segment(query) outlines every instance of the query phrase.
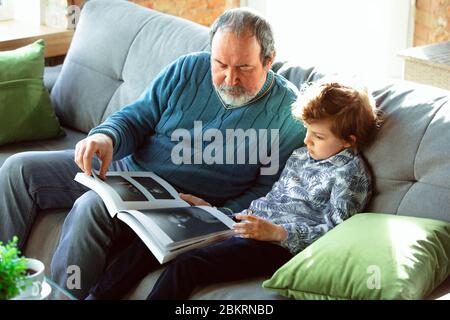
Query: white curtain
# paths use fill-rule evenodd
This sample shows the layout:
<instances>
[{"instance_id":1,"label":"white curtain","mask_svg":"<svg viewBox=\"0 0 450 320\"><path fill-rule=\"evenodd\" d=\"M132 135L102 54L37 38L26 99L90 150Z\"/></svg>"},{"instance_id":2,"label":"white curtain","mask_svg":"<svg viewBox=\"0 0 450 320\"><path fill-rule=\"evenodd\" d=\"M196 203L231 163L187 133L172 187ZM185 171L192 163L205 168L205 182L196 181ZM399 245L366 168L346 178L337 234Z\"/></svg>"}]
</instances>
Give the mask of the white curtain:
<instances>
[{"instance_id":1,"label":"white curtain","mask_svg":"<svg viewBox=\"0 0 450 320\"><path fill-rule=\"evenodd\" d=\"M414 0L248 0L241 3L260 12L270 21L274 28L277 52L277 60L288 60L294 63L316 65L332 72L343 72L349 74L357 74L363 78L385 77L402 78L403 61L397 54L400 50L409 47L412 42L412 31L414 8Z\"/></svg>"}]
</instances>

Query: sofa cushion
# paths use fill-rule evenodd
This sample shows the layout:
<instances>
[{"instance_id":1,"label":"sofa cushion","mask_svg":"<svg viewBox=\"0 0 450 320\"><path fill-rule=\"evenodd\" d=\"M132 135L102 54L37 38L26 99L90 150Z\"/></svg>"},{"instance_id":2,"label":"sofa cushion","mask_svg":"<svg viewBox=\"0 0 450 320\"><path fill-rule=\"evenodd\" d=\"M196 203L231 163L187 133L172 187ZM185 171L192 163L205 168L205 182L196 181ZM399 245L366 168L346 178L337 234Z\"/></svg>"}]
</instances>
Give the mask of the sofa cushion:
<instances>
[{"instance_id":1,"label":"sofa cushion","mask_svg":"<svg viewBox=\"0 0 450 320\"><path fill-rule=\"evenodd\" d=\"M0 142L1 145L13 142L43 139L65 135L64 132L60 126L53 110L48 92L45 88L43 83L44 61L44 40L39 40L34 43L15 50L0 52Z\"/></svg>"},{"instance_id":2,"label":"sofa cushion","mask_svg":"<svg viewBox=\"0 0 450 320\"><path fill-rule=\"evenodd\" d=\"M62 68L62 64L58 65L45 67L44 74L44 85L50 93L60 73Z\"/></svg>"},{"instance_id":3,"label":"sofa cushion","mask_svg":"<svg viewBox=\"0 0 450 320\"><path fill-rule=\"evenodd\" d=\"M200 288L194 292L190 299L195 300L267 300L286 300L287 298L272 291L261 287L262 283L266 278L259 278L250 279L243 281L234 281L215 284ZM164 269L164 267L162 267L157 270L150 273L134 288L124 297L124 299L131 300L141 300L146 298Z\"/></svg>"},{"instance_id":4,"label":"sofa cushion","mask_svg":"<svg viewBox=\"0 0 450 320\"><path fill-rule=\"evenodd\" d=\"M31 151L50 151L70 149L74 149L77 142L86 137L86 134L78 131L73 130L69 128L64 128L66 134L64 137L52 139L47 139L35 141L28 141L0 146L0 168L8 157L12 155L20 152Z\"/></svg>"},{"instance_id":5,"label":"sofa cushion","mask_svg":"<svg viewBox=\"0 0 450 320\"><path fill-rule=\"evenodd\" d=\"M35 220L30 234L27 240L24 252L23 251L24 256L39 259L46 265L45 272L47 277L51 277L51 271L50 266L52 257L58 243L63 223L68 211L60 208L56 210L48 210L40 211Z\"/></svg>"},{"instance_id":6,"label":"sofa cushion","mask_svg":"<svg viewBox=\"0 0 450 320\"><path fill-rule=\"evenodd\" d=\"M110 114L137 99L151 81L162 68L183 54L207 49L209 45L209 29L189 21L145 8L126 1L112 0L91 0L85 4L70 47L60 74L52 90L51 96L58 116L64 125L87 133L91 129L99 124Z\"/></svg>"},{"instance_id":7,"label":"sofa cushion","mask_svg":"<svg viewBox=\"0 0 450 320\"><path fill-rule=\"evenodd\" d=\"M288 297L300 299L423 299L450 275L450 223L429 219L395 216L396 215L366 213L353 216L323 236L280 268L270 279L264 282L264 286Z\"/></svg>"}]
</instances>

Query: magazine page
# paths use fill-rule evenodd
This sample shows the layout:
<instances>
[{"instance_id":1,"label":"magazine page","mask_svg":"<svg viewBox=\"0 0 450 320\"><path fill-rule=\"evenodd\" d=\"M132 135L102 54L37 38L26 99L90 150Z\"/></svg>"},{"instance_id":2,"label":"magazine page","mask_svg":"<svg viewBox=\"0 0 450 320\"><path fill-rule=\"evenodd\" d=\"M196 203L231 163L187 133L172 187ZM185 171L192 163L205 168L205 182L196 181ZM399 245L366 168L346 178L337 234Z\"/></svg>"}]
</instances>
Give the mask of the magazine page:
<instances>
[{"instance_id":1,"label":"magazine page","mask_svg":"<svg viewBox=\"0 0 450 320\"><path fill-rule=\"evenodd\" d=\"M138 211L134 210L122 211L118 213L117 217L129 225L143 241L152 252L161 264L162 263L169 261L182 252L227 238L233 234L232 227L233 221L215 208L200 206L198 207L151 209Z\"/></svg>"},{"instance_id":2,"label":"magazine page","mask_svg":"<svg viewBox=\"0 0 450 320\"><path fill-rule=\"evenodd\" d=\"M101 196L105 203L112 217L117 211L124 210L133 210L152 208L183 207L189 206L189 204L180 198L177 191L168 183L152 172L108 172L106 175L107 179L105 181L99 178L97 170L92 170L92 176L88 176L83 173L78 173L74 179L95 191Z\"/></svg>"},{"instance_id":3,"label":"magazine page","mask_svg":"<svg viewBox=\"0 0 450 320\"><path fill-rule=\"evenodd\" d=\"M126 209L124 203L119 195L109 185L105 183L99 178L95 176L88 176L83 173L77 173L74 179L78 182L82 184L96 192L100 196L104 202L111 217L114 217L118 211Z\"/></svg>"},{"instance_id":4,"label":"magazine page","mask_svg":"<svg viewBox=\"0 0 450 320\"><path fill-rule=\"evenodd\" d=\"M152 172L133 172L117 172L121 176L133 185L140 193L139 198L127 202L136 202L134 203L127 203L125 208L132 209L161 208L176 207L186 207L190 206L189 204L180 198L178 192L166 181ZM112 177L116 172L110 172ZM145 203L139 203L143 198ZM137 191L133 192L137 195Z\"/></svg>"},{"instance_id":5,"label":"magazine page","mask_svg":"<svg viewBox=\"0 0 450 320\"><path fill-rule=\"evenodd\" d=\"M203 245L205 245L209 242L204 241L200 241L190 246L186 246L182 248L177 251L170 251L164 248L158 240L158 237L153 234L133 215L123 211L118 213L117 217L132 228L133 230L150 250L149 254L153 254L156 259L162 264L174 259L177 255L181 253Z\"/></svg>"},{"instance_id":6,"label":"magazine page","mask_svg":"<svg viewBox=\"0 0 450 320\"><path fill-rule=\"evenodd\" d=\"M136 211L131 210L127 212L132 215L150 232L156 236L163 247L171 249L187 245L188 244L217 235L232 233L232 229L233 221L215 208L204 206L196 207L170 208L153 209Z\"/></svg>"},{"instance_id":7,"label":"magazine page","mask_svg":"<svg viewBox=\"0 0 450 320\"><path fill-rule=\"evenodd\" d=\"M153 235L151 231L144 226L134 215L130 214L132 211L122 211L118 213L117 217L129 226L139 237L150 250L157 260L162 264L168 261L166 257L167 256L167 252L162 244L158 241L158 237Z\"/></svg>"},{"instance_id":8,"label":"magazine page","mask_svg":"<svg viewBox=\"0 0 450 320\"><path fill-rule=\"evenodd\" d=\"M234 220L233 220L228 216L222 212L218 210L214 207L204 206L197 206L207 211L214 216L219 220L223 222L229 229L232 229L232 227L235 222Z\"/></svg>"}]
</instances>

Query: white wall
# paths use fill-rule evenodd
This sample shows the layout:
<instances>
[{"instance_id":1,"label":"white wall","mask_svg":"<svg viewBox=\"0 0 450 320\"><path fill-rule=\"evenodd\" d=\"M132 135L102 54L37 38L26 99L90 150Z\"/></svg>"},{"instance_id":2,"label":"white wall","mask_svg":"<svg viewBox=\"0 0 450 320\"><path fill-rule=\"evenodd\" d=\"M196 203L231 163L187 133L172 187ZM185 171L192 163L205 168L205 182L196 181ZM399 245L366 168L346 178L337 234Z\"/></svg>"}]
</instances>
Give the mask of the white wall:
<instances>
[{"instance_id":1,"label":"white wall","mask_svg":"<svg viewBox=\"0 0 450 320\"><path fill-rule=\"evenodd\" d=\"M246 0L246 5L259 11L271 22L274 28L277 51L278 55L277 60L288 60L301 64L319 65L331 71L355 73L363 77L385 77L402 78L403 61L397 56L397 52L412 45L411 29L413 16L414 0L263 0Z\"/></svg>"}]
</instances>

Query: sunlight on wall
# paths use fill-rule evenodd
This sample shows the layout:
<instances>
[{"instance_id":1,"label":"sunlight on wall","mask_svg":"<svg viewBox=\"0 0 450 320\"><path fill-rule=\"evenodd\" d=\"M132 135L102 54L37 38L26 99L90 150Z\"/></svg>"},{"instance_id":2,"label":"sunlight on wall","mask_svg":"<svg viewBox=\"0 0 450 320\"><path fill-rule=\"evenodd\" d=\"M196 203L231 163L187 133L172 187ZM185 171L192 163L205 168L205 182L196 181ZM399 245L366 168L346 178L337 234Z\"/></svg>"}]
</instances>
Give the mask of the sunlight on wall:
<instances>
[{"instance_id":1,"label":"sunlight on wall","mask_svg":"<svg viewBox=\"0 0 450 320\"><path fill-rule=\"evenodd\" d=\"M274 28L278 56L276 60L287 60L304 65L307 64L323 66L326 70L349 73L355 73L363 77L385 77L402 78L403 61L397 55L398 51L410 46L412 42L410 28L411 0L336 0L248 0L246 4L262 13L272 24Z\"/></svg>"}]
</instances>

